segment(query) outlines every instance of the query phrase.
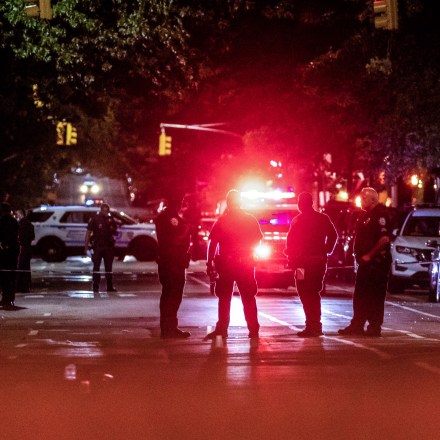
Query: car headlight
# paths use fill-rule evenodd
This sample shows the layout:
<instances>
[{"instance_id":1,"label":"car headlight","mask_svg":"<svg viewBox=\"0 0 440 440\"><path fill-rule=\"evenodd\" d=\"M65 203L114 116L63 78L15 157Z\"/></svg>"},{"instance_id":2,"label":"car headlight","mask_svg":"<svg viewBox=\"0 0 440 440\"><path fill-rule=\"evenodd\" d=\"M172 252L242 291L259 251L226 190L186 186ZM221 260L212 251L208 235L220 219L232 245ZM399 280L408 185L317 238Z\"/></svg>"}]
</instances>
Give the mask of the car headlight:
<instances>
[{"instance_id":1,"label":"car headlight","mask_svg":"<svg viewBox=\"0 0 440 440\"><path fill-rule=\"evenodd\" d=\"M265 243L261 244L255 249L254 253L254 257L261 260L261 259L265 259L269 258L272 253L272 247L267 244L263 244Z\"/></svg>"}]
</instances>

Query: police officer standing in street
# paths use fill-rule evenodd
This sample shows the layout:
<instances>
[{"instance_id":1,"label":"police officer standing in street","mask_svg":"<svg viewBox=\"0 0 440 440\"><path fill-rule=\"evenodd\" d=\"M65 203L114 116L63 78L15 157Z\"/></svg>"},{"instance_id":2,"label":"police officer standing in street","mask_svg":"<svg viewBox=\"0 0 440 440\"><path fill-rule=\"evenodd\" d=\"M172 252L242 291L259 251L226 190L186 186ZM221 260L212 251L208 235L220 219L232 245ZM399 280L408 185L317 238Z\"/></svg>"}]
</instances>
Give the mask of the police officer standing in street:
<instances>
[{"instance_id":1,"label":"police officer standing in street","mask_svg":"<svg viewBox=\"0 0 440 440\"><path fill-rule=\"evenodd\" d=\"M255 268L253 254L263 236L258 221L251 215L244 212L241 208L241 197L239 192L233 189L227 193L226 202L227 208L225 213L215 222L209 236L207 262L207 272L210 276L213 270L217 271L218 277L215 287L215 293L219 300L218 305L218 321L214 331L207 335L205 339L215 339L218 335L225 338L228 336L228 328L230 320L230 311L234 282L237 284L243 305L244 313L249 332L249 338L259 338L259 326L256 301L257 285L255 278Z\"/></svg>"},{"instance_id":2,"label":"police officer standing in street","mask_svg":"<svg viewBox=\"0 0 440 440\"><path fill-rule=\"evenodd\" d=\"M295 277L298 294L302 303L306 319L306 327L296 335L300 337L317 337L323 335L321 319L321 298L320 294L323 288L323 283L327 267L327 256L333 252L338 236L335 228L329 217L325 214L317 212L313 207L313 199L310 193L304 192L299 195L298 206L300 214L292 220L287 237L285 253L288 257L290 267L294 270Z\"/></svg>"},{"instance_id":3,"label":"police officer standing in street","mask_svg":"<svg viewBox=\"0 0 440 440\"><path fill-rule=\"evenodd\" d=\"M17 292L26 293L30 293L31 283L31 263L32 253L31 244L35 237L34 227L23 209L19 209L15 211L19 226L18 236L19 244L19 253L17 270L18 268L16 285L17 287Z\"/></svg>"},{"instance_id":4,"label":"police officer standing in street","mask_svg":"<svg viewBox=\"0 0 440 440\"><path fill-rule=\"evenodd\" d=\"M189 338L191 334L178 328L178 320L177 316L178 310L182 301L185 282L186 270L189 266L190 258L190 243L191 227L179 214L182 202L182 198L175 194L167 198L166 208L156 217L156 232L159 246L158 267L159 279L162 286L162 292L160 300L160 325L162 338Z\"/></svg>"},{"instance_id":5,"label":"police officer standing in street","mask_svg":"<svg viewBox=\"0 0 440 440\"><path fill-rule=\"evenodd\" d=\"M100 272L101 261L104 260L105 275L107 287L107 292L117 292L113 284L112 267L115 254L114 249L115 240L117 235L117 225L110 213L110 208L108 204L103 203L100 208L99 212L89 220L86 233L85 242L85 252L86 254L91 244L93 252L92 258L93 264L93 293L99 293L100 279L101 279Z\"/></svg>"},{"instance_id":6,"label":"police officer standing in street","mask_svg":"<svg viewBox=\"0 0 440 440\"><path fill-rule=\"evenodd\" d=\"M378 193L372 188L367 187L361 190L362 208L367 212L360 218L356 227L354 249L356 261L359 265L357 270L353 300L353 317L349 326L338 331L342 335L354 335L381 336L381 328L384 316L384 305L386 294L389 268L391 264L390 243L391 229L390 220L384 205L379 204ZM364 327L367 320L369 324L365 334Z\"/></svg>"},{"instance_id":7,"label":"police officer standing in street","mask_svg":"<svg viewBox=\"0 0 440 440\"><path fill-rule=\"evenodd\" d=\"M19 226L17 221L12 215L11 206L7 203L1 203L0 208L0 286L2 293L2 298L0 305L6 310L14 310L15 292L15 281L19 250L18 239L18 234Z\"/></svg>"}]
</instances>

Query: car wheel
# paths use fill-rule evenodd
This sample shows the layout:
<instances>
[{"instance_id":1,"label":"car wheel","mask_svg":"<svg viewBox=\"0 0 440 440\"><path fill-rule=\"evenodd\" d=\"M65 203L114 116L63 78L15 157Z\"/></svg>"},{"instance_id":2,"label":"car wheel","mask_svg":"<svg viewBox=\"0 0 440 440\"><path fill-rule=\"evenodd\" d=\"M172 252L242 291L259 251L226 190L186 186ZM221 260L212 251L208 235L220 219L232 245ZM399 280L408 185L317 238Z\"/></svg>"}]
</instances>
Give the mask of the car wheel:
<instances>
[{"instance_id":1,"label":"car wheel","mask_svg":"<svg viewBox=\"0 0 440 440\"><path fill-rule=\"evenodd\" d=\"M440 297L439 274L439 263L433 263L430 268L430 276L429 291L428 298L429 302L439 303L440 301Z\"/></svg>"},{"instance_id":2,"label":"car wheel","mask_svg":"<svg viewBox=\"0 0 440 440\"><path fill-rule=\"evenodd\" d=\"M146 237L140 237L133 240L130 244L127 254L132 255L139 261L143 262L156 260L158 253L158 247L156 241L150 238Z\"/></svg>"},{"instance_id":3,"label":"car wheel","mask_svg":"<svg viewBox=\"0 0 440 440\"><path fill-rule=\"evenodd\" d=\"M405 284L403 281L396 278L392 276L390 276L388 282L388 286L387 291L392 294L399 294L404 292L405 288Z\"/></svg>"},{"instance_id":4,"label":"car wheel","mask_svg":"<svg viewBox=\"0 0 440 440\"><path fill-rule=\"evenodd\" d=\"M59 238L51 237L53 238L48 238L41 240L38 247L39 249L39 253L42 259L47 262L63 262L66 258L66 249L64 244Z\"/></svg>"}]
</instances>

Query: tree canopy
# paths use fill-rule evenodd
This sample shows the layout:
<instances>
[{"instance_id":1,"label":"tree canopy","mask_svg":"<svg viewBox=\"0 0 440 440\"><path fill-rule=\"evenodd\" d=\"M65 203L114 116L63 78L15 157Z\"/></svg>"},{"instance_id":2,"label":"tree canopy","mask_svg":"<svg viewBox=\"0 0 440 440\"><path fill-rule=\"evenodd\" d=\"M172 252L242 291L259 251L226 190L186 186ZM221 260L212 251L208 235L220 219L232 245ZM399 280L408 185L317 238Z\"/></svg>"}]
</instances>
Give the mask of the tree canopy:
<instances>
[{"instance_id":1,"label":"tree canopy","mask_svg":"<svg viewBox=\"0 0 440 440\"><path fill-rule=\"evenodd\" d=\"M350 0L289 1L277 0L252 1L230 0L212 2L192 1L52 0L53 17L50 21L27 17L23 0L6 0L0 4L0 69L3 81L0 86L0 168L3 190L13 194L19 203L36 202L54 172L78 163L109 176L133 175L142 190L156 196L173 175L179 175L189 188L198 180L215 179L226 185L234 183L232 176L261 169L270 157L288 163L294 179L302 181L313 173L324 153L332 153L334 170L348 178L358 168L371 175L384 169L390 182L410 172L436 170L439 159L439 57L440 31L435 14L435 1L399 0L399 30L389 31L374 28L372 1ZM173 131L173 155L162 160L157 157L157 142L160 122L199 123L226 123L225 128L243 135L242 143L225 136ZM78 146L57 148L55 122L61 120L71 121L78 130ZM215 177L216 164L231 171L220 171Z\"/></svg>"}]
</instances>

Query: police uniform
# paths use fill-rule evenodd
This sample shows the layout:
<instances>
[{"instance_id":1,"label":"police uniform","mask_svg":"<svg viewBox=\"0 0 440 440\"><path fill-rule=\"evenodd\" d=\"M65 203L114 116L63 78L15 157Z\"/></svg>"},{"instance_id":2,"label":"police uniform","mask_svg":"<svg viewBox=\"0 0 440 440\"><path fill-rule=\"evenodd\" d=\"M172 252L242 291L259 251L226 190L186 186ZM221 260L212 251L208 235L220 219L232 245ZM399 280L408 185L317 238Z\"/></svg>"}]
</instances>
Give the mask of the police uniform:
<instances>
[{"instance_id":1,"label":"police uniform","mask_svg":"<svg viewBox=\"0 0 440 440\"><path fill-rule=\"evenodd\" d=\"M19 248L17 282L17 291L25 293L30 292L31 282L30 264L32 255L31 244L35 237L34 227L30 221L26 217L19 219L19 227L18 234Z\"/></svg>"},{"instance_id":2,"label":"police uniform","mask_svg":"<svg viewBox=\"0 0 440 440\"><path fill-rule=\"evenodd\" d=\"M14 305L15 297L15 273L17 265L19 251L18 238L18 232L19 226L17 220L9 214L3 214L0 218L0 286L2 293L1 305L5 307L11 307Z\"/></svg>"},{"instance_id":3,"label":"police uniform","mask_svg":"<svg viewBox=\"0 0 440 440\"><path fill-rule=\"evenodd\" d=\"M177 209L168 207L160 213L156 219L156 230L159 248L158 265L159 280L162 286L162 292L160 300L160 324L162 337L187 337L191 335L187 332L184 332L178 329L178 321L177 314L182 300L185 281L185 269L189 266L190 256L189 252L191 228L190 225L180 217Z\"/></svg>"},{"instance_id":4,"label":"police uniform","mask_svg":"<svg viewBox=\"0 0 440 440\"><path fill-rule=\"evenodd\" d=\"M304 311L306 319L306 329L298 336L318 336L322 334L321 313L321 298L320 294L323 288L323 282L327 267L327 255L332 253L338 237L335 227L327 215L316 211L310 206L292 220L287 237L285 253L288 257L290 267L294 270L297 289Z\"/></svg>"},{"instance_id":5,"label":"police uniform","mask_svg":"<svg viewBox=\"0 0 440 440\"><path fill-rule=\"evenodd\" d=\"M379 335L384 315L384 305L387 287L388 275L391 263L391 257L389 244L368 263L362 262L360 258L370 252L382 236L391 237L391 226L389 217L386 212L386 208L382 205L378 203L370 212L366 212L364 216L360 219L356 227L354 249L356 261L359 263L356 279L353 301L353 308L354 312L350 327L362 333L364 326L367 321L369 322L367 333L375 334Z\"/></svg>"},{"instance_id":6,"label":"police uniform","mask_svg":"<svg viewBox=\"0 0 440 440\"><path fill-rule=\"evenodd\" d=\"M105 275L107 286L107 291L114 291L112 272L112 268L114 257L114 248L115 238L117 234L117 224L111 215L104 215L101 211L89 220L87 228L92 234L92 242L93 254L92 258L93 264L93 292L99 292L100 277L100 271L101 261L104 260Z\"/></svg>"},{"instance_id":7,"label":"police uniform","mask_svg":"<svg viewBox=\"0 0 440 440\"><path fill-rule=\"evenodd\" d=\"M234 281L239 289L250 337L258 337L259 327L256 302L257 286L255 278L255 268L253 256L254 250L259 243L263 236L257 220L251 215L239 209L230 210L228 209L224 215L218 219L213 226L209 236L209 240L218 244L218 253L215 258L214 263L219 276L215 288L215 294L219 298L218 313L218 321L216 325L215 333L226 337L230 319L230 310Z\"/></svg>"}]
</instances>

